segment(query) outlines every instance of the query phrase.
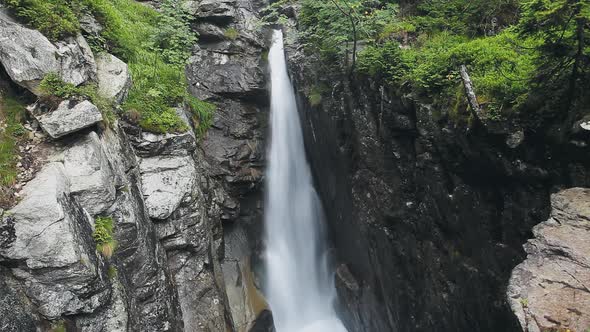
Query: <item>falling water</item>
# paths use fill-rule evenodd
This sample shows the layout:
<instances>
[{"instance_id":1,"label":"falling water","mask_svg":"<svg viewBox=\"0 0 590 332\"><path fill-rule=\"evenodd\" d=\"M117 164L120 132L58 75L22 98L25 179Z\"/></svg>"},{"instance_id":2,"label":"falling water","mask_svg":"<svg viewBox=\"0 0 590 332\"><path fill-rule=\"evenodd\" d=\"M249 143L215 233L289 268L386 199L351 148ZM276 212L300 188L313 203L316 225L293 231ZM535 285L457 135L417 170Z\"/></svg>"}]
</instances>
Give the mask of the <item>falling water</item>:
<instances>
[{"instance_id":1,"label":"falling water","mask_svg":"<svg viewBox=\"0 0 590 332\"><path fill-rule=\"evenodd\" d=\"M322 218L323 214L321 204L312 184L310 169L305 156L304 146L293 88L287 73L282 32L278 30L273 34L273 43L269 55L272 88L271 107L271 142L268 154L269 166L267 173L267 191L265 211L267 253L266 262L267 278L265 288L267 297L272 311L277 332L347 332L334 311L335 290L333 276L328 270L322 228Z\"/></svg>"}]
</instances>

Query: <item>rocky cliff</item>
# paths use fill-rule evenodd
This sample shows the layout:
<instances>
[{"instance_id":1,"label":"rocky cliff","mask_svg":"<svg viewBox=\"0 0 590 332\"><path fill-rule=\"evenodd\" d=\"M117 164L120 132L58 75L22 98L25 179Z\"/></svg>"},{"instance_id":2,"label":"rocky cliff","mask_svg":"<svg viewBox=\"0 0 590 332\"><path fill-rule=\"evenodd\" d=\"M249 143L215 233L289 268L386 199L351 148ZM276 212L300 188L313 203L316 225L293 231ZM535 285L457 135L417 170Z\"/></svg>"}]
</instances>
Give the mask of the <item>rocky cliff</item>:
<instances>
[{"instance_id":1,"label":"rocky cliff","mask_svg":"<svg viewBox=\"0 0 590 332\"><path fill-rule=\"evenodd\" d=\"M81 35L54 42L0 10L0 92L19 96L29 104L22 139L18 144L19 157L17 182L0 193L5 210L0 210L0 330L5 331L272 331L272 317L260 289L263 184L268 94L265 60L268 44L258 19L265 0L196 0L182 4L191 17L191 28L201 35L185 70L191 94L216 105L212 126L202 138L194 134L194 121L181 105L175 110L189 130L155 135L124 119L112 122L89 101L74 98L62 101L50 112L38 100L40 80L54 72L69 84L96 83L101 94L121 104L133 82L126 64L111 54L95 54ZM337 306L350 331L519 331L519 325L531 331L555 328L583 329L587 321L587 189L573 189L550 195L566 187L590 187L587 122L580 120L560 135L500 128L468 127L454 122L446 109L438 109L416 96L403 95L370 77L351 77L303 52L296 39L296 7L283 10L292 19L286 30L291 75L296 86L308 155L329 222L340 302ZM576 298L566 307L553 299ZM158 7L159 1L147 1L146 5Z\"/></svg>"},{"instance_id":2,"label":"rocky cliff","mask_svg":"<svg viewBox=\"0 0 590 332\"><path fill-rule=\"evenodd\" d=\"M310 160L327 213L337 260L337 278L343 315L351 331L517 331L520 327L505 296L512 269L526 257L521 245L531 236L531 228L548 217L550 210L550 194L563 187L590 185L588 134L577 122L558 140L552 139L551 128L542 133L530 131L518 132L490 126L465 126L453 121L448 110L435 108L417 96L403 94L368 76L350 76L343 70L336 70L302 48L297 41L297 7L283 11L291 16L289 56L292 76L298 91L301 116Z\"/></svg>"},{"instance_id":3,"label":"rocky cliff","mask_svg":"<svg viewBox=\"0 0 590 332\"><path fill-rule=\"evenodd\" d=\"M27 134L19 158L30 162L19 163L19 182L7 190L12 196L9 209L1 211L0 236L0 327L4 331L243 331L268 326L267 306L259 291L252 261L257 261L261 208L261 185L264 151L266 92L264 57L265 41L255 21L261 2L229 1L188 1L183 4L193 19L192 27L202 35L186 69L193 95L217 105L213 126L204 139L195 136L191 119L181 106L176 111L189 128L184 133L154 134L122 120L104 126L102 113L88 100L66 100L48 113L42 102L29 106L26 126ZM66 83L96 83L100 93L120 103L125 99L132 81L125 63L110 54L94 54L82 36L53 43L36 30L28 29L3 10L0 15L0 61L2 65L3 94L9 91L33 102L40 82L48 73L57 73ZM104 244L98 235L106 227L112 229L112 240ZM239 31L236 36L226 31Z\"/></svg>"}]
</instances>

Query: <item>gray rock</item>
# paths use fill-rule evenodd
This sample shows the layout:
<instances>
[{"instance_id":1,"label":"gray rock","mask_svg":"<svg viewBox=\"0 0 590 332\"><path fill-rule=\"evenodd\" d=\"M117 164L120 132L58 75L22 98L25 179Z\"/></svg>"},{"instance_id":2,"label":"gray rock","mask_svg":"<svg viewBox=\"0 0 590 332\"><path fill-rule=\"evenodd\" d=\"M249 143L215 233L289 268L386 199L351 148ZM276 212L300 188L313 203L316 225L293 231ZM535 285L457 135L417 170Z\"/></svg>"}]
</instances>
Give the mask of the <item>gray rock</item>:
<instances>
[{"instance_id":1,"label":"gray rock","mask_svg":"<svg viewBox=\"0 0 590 332\"><path fill-rule=\"evenodd\" d=\"M75 37L70 37L55 44L58 49L58 60L60 63L60 70L58 72L64 81L77 85L89 82L95 82L97 78L97 66L91 49L83 36L79 34Z\"/></svg>"},{"instance_id":2,"label":"gray rock","mask_svg":"<svg viewBox=\"0 0 590 332\"><path fill-rule=\"evenodd\" d=\"M189 64L187 68L188 77L192 92L199 98L205 100L211 98L215 95L220 95L253 99L258 98L264 98L266 94L265 74L261 66L262 56L262 50L255 51L251 54L245 53L241 46L236 46L229 42L219 43L218 48L202 48L197 50L194 56L189 59Z\"/></svg>"},{"instance_id":3,"label":"gray rock","mask_svg":"<svg viewBox=\"0 0 590 332\"><path fill-rule=\"evenodd\" d=\"M250 260L249 254L251 250L248 243L248 239L243 228L238 226L225 231L225 257L222 267L223 274L228 307L231 314L233 327L234 331L246 332L251 330L260 314L264 311L269 309L268 305L262 294L256 284L256 280Z\"/></svg>"},{"instance_id":4,"label":"gray rock","mask_svg":"<svg viewBox=\"0 0 590 332\"><path fill-rule=\"evenodd\" d=\"M235 5L237 0L203 0L201 1L188 1L184 4L184 8L191 14L202 20L207 20L219 22L225 22L234 19L236 12Z\"/></svg>"},{"instance_id":5,"label":"gray rock","mask_svg":"<svg viewBox=\"0 0 590 332\"><path fill-rule=\"evenodd\" d=\"M580 188L571 188L552 195L552 211L550 219L536 226L533 230L535 237L524 246L528 255L526 260L513 270L507 292L508 300L524 331L544 331L561 329L575 331L585 331L590 324L590 266L590 189Z\"/></svg>"},{"instance_id":6,"label":"gray rock","mask_svg":"<svg viewBox=\"0 0 590 332\"><path fill-rule=\"evenodd\" d=\"M524 140L525 136L523 130L519 130L509 134L506 140L506 145L511 148L513 149L521 145Z\"/></svg>"},{"instance_id":7,"label":"gray rock","mask_svg":"<svg viewBox=\"0 0 590 332\"><path fill-rule=\"evenodd\" d=\"M23 27L7 16L4 11L0 11L0 61L8 74L14 82L30 90L35 93L38 93L37 87L39 83L48 72L58 72L61 67L57 58L58 51L56 47L44 36L40 32Z\"/></svg>"},{"instance_id":8,"label":"gray rock","mask_svg":"<svg viewBox=\"0 0 590 332\"><path fill-rule=\"evenodd\" d=\"M34 309L28 300L22 287L3 267L0 267L0 329L4 332L12 332L35 331L38 324L38 318L34 316Z\"/></svg>"},{"instance_id":9,"label":"gray rock","mask_svg":"<svg viewBox=\"0 0 590 332\"><path fill-rule=\"evenodd\" d=\"M3 11L0 11L0 61L8 74L14 82L28 89L35 94L40 95L38 87L40 81L49 73L57 73L67 82L77 85L96 79L96 68L91 51L83 37L70 38L54 45L38 31L27 28L17 23Z\"/></svg>"},{"instance_id":10,"label":"gray rock","mask_svg":"<svg viewBox=\"0 0 590 332\"><path fill-rule=\"evenodd\" d=\"M193 130L189 130L179 133L156 134L144 131L141 132L138 139L133 142L138 155L142 157L147 157L161 155L186 155L190 152L194 151L196 147L196 138ZM185 112L180 108L176 108L176 112L181 119L191 128L191 125Z\"/></svg>"},{"instance_id":11,"label":"gray rock","mask_svg":"<svg viewBox=\"0 0 590 332\"><path fill-rule=\"evenodd\" d=\"M79 22L80 20L80 25L83 31L91 35L97 36L102 32L104 28L96 19L93 15L85 14L84 14L80 17Z\"/></svg>"},{"instance_id":12,"label":"gray rock","mask_svg":"<svg viewBox=\"0 0 590 332\"><path fill-rule=\"evenodd\" d=\"M102 54L96 57L98 84L98 91L102 96L120 103L126 98L132 83L127 64L122 61L113 55L109 54Z\"/></svg>"},{"instance_id":13,"label":"gray rock","mask_svg":"<svg viewBox=\"0 0 590 332\"><path fill-rule=\"evenodd\" d=\"M190 195L195 178L196 171L194 161L190 156L165 156L161 157L143 158L140 163L140 168L143 192L147 209L150 217L157 219L165 219L178 208L183 199Z\"/></svg>"},{"instance_id":14,"label":"gray rock","mask_svg":"<svg viewBox=\"0 0 590 332\"><path fill-rule=\"evenodd\" d=\"M71 182L70 192L75 195L80 205L84 208L92 215L96 215L105 210L112 204L115 198L115 190L114 175L111 169L108 158L104 150L100 140L95 132L91 132L83 139L77 142L66 150L64 154L64 164L65 170Z\"/></svg>"},{"instance_id":15,"label":"gray rock","mask_svg":"<svg viewBox=\"0 0 590 332\"><path fill-rule=\"evenodd\" d=\"M39 115L35 115L35 117L40 124L44 131L48 133L53 138L58 138L94 125L103 120L102 114L95 105L88 101L77 102L68 100L61 102L57 109L49 113Z\"/></svg>"},{"instance_id":16,"label":"gray rock","mask_svg":"<svg viewBox=\"0 0 590 332\"><path fill-rule=\"evenodd\" d=\"M88 216L76 202L69 197L69 182L62 163L50 163L30 182L26 185L22 193L23 199L10 213L14 221L13 225L15 237L11 242L0 249L0 257L10 261L22 261L26 264L12 270L13 274L24 283L27 295L38 307L39 313L50 319L56 319L64 314L88 313L94 311L108 300L110 291L99 277L95 249L91 236L91 223Z\"/></svg>"}]
</instances>

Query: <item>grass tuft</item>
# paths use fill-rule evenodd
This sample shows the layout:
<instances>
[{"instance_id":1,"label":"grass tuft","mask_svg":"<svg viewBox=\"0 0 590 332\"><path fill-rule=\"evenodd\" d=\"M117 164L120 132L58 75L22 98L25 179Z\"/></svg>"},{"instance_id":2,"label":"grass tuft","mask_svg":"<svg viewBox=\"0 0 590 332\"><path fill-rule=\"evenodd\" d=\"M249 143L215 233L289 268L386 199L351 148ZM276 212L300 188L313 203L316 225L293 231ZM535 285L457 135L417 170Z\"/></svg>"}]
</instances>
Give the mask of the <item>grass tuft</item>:
<instances>
[{"instance_id":1,"label":"grass tuft","mask_svg":"<svg viewBox=\"0 0 590 332\"><path fill-rule=\"evenodd\" d=\"M97 249L105 258L111 258L116 248L117 243L113 236L114 232L114 222L112 217L104 217L100 216L95 219L95 230L92 235L96 243Z\"/></svg>"}]
</instances>

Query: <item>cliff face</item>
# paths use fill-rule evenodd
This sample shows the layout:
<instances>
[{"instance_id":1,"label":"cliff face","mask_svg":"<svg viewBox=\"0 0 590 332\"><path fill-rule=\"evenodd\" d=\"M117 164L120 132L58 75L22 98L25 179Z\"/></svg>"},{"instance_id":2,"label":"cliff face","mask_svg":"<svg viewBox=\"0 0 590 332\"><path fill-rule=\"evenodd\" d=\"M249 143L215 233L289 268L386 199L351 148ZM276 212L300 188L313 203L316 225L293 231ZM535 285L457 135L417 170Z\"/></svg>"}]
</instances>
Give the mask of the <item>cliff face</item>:
<instances>
[{"instance_id":1,"label":"cliff face","mask_svg":"<svg viewBox=\"0 0 590 332\"><path fill-rule=\"evenodd\" d=\"M67 100L49 114L40 105L31 105L25 126L27 138L21 151L18 184L8 189L16 200L14 206L6 211L1 210L0 239L0 323L3 331L41 331L64 328L69 331L245 331L255 326L261 330L269 325L267 307L259 292L252 261L257 261L256 250L260 241L261 185L264 151L266 90L263 54L265 43L255 23L259 2L231 1L188 1L183 3L194 18L193 27L202 35L186 70L193 95L217 105L213 126L206 137L200 140L193 134L193 123L181 107L176 110L190 130L174 134L152 134L122 120L104 127L102 114L89 101ZM50 72L58 73L66 81L74 84L96 82L101 92L121 104L131 83L126 64L109 54L94 55L82 36L59 43L52 43L39 32L26 28L3 11L0 15L2 86L23 97L37 93L39 81ZM111 251L105 251L96 234L102 217L112 221L114 241L109 243ZM228 30L240 32L228 37ZM35 162L24 162L29 157Z\"/></svg>"},{"instance_id":2,"label":"cliff face","mask_svg":"<svg viewBox=\"0 0 590 332\"><path fill-rule=\"evenodd\" d=\"M512 269L526 257L521 245L531 236L530 229L550 214L550 192L561 187L590 185L587 144L578 144L580 139L587 142L589 135L581 136L579 125L567 130L562 141L551 140L546 133L513 133L478 127L468 129L451 121L448 110L435 108L412 96L401 96L370 78L354 76L351 81L347 74L326 70L327 65L307 54L293 40L290 50L291 73L299 94L300 111L310 160L327 212L337 259L337 279L344 317L352 331L517 331L518 324L504 294ZM291 31L291 39L298 34Z\"/></svg>"},{"instance_id":3,"label":"cliff face","mask_svg":"<svg viewBox=\"0 0 590 332\"><path fill-rule=\"evenodd\" d=\"M50 72L59 73L69 83L96 82L100 90L121 104L132 82L126 64L113 56L94 54L82 36L54 43L0 11L0 90L28 97L31 101L19 150L18 182L2 191L14 204L0 216L0 325L2 331L46 331L64 328L73 331L272 331L272 318L260 290L264 159L268 111L265 55L268 45L257 20L264 0L185 1L184 5L193 18L192 28L201 35L186 69L191 94L217 105L212 126L203 138L195 137L192 120L180 106L176 111L190 129L177 134L152 134L122 120L105 127L103 116L89 101L65 100L50 114L35 102L39 81ZM582 235L587 233L586 191L578 189L553 196L553 218L533 230L537 239L526 246L529 259L511 271L526 258L521 245L532 236L531 228L551 215L551 193L563 187L590 187L587 122L579 121L556 141L545 133L501 131L456 125L445 110L435 108L411 96L402 96L370 78L346 76L301 51L291 25L286 33L291 74L296 86L308 155L329 222L340 301L339 309L350 331L517 331L519 322L534 332L530 317L540 317L548 307L530 274L546 275L567 288L554 290L558 296L570 296L570 290L585 300L586 274L576 281L587 250ZM548 320L539 322L538 328L582 325L588 321L574 310L563 313L556 304ZM105 218L113 223L114 252L98 246L97 227ZM565 264L565 274L542 263ZM284 12L295 18L296 10L292 8Z\"/></svg>"}]
</instances>

